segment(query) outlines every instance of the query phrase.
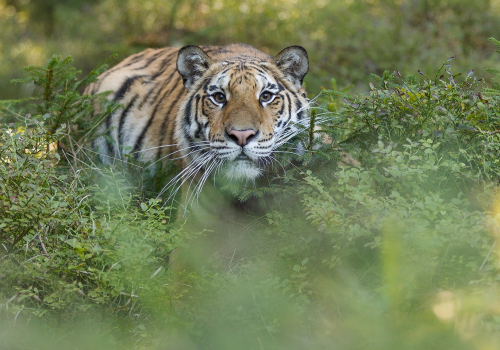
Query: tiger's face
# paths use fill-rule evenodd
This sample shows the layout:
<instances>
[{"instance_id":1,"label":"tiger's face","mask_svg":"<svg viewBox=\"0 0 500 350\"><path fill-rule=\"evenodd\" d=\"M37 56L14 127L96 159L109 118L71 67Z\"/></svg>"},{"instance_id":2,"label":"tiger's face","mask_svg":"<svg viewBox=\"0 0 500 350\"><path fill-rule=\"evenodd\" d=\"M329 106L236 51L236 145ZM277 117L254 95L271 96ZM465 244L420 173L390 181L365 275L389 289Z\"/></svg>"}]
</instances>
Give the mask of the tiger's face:
<instances>
[{"instance_id":1,"label":"tiger's face","mask_svg":"<svg viewBox=\"0 0 500 350\"><path fill-rule=\"evenodd\" d=\"M302 81L308 69L307 51L300 47L291 47L284 50L273 59L266 59L244 56L213 62L200 47L189 46L180 50L177 65L178 70L183 78L188 93L179 111L176 122L176 137L185 155L185 167L191 167L193 171L204 170L204 176L215 170L220 170L229 178L252 180L261 175L263 168L273 160L273 153L299 131L297 124L307 125L308 119L307 110L309 106L305 94L302 89Z\"/></svg>"}]
</instances>

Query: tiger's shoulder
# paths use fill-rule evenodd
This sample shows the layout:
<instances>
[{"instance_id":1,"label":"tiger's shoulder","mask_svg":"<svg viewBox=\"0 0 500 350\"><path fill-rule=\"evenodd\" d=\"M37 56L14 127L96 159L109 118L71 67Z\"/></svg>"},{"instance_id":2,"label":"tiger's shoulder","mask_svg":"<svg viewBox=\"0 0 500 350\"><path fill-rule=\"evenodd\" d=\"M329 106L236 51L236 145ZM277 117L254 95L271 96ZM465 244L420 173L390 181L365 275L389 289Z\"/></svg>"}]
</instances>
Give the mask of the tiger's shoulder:
<instances>
[{"instance_id":1,"label":"tiger's shoulder","mask_svg":"<svg viewBox=\"0 0 500 350\"><path fill-rule=\"evenodd\" d=\"M97 130L99 136L95 140L93 146L103 163L111 163L122 159L125 154L136 154L135 158L148 158L152 160L156 156L139 157L140 153L134 153L141 150L145 146L153 146L153 138L170 142L171 136L167 139L158 132L151 135L151 131L162 129L175 123L172 114L185 93L181 77L176 69L176 61L179 48L169 47L158 49L148 49L128 57L118 64L100 75L96 81L87 87L85 93L92 94L111 91L108 100L119 103L122 107L108 116ZM95 113L99 113L99 106L95 107ZM155 118L156 114L163 118ZM157 154L161 156L162 151ZM175 94L176 98L172 99Z\"/></svg>"}]
</instances>

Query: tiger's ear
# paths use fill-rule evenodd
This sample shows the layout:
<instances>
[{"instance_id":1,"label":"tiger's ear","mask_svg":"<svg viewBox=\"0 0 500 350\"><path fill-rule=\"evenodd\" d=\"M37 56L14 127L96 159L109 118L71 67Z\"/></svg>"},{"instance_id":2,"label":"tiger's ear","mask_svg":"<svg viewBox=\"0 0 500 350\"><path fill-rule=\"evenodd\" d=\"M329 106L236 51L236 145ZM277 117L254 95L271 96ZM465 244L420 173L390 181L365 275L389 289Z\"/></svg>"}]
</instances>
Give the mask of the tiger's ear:
<instances>
[{"instance_id":1,"label":"tiger's ear","mask_svg":"<svg viewBox=\"0 0 500 350\"><path fill-rule=\"evenodd\" d=\"M303 78L307 74L309 67L308 57L307 52L303 47L299 46L291 46L284 49L274 57L273 61L276 66L281 70L287 80L291 81L298 89L302 86Z\"/></svg>"},{"instance_id":2,"label":"tiger's ear","mask_svg":"<svg viewBox=\"0 0 500 350\"><path fill-rule=\"evenodd\" d=\"M213 62L212 60L199 46L189 45L180 49L178 53L177 64L177 69L183 79L184 85L188 90L201 78Z\"/></svg>"}]
</instances>

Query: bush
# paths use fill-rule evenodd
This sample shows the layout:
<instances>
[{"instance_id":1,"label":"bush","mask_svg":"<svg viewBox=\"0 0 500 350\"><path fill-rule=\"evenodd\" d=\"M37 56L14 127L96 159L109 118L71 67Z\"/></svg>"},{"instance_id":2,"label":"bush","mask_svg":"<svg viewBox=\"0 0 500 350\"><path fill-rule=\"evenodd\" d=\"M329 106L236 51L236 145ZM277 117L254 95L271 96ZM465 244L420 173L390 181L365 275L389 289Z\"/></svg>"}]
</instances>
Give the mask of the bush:
<instances>
[{"instance_id":1,"label":"bush","mask_svg":"<svg viewBox=\"0 0 500 350\"><path fill-rule=\"evenodd\" d=\"M44 68L30 68L32 82L41 85L41 99L2 102L3 124L0 136L0 314L0 343L10 348L36 347L68 348L77 342L81 348L201 348L205 349L246 348L323 348L327 347L389 349L441 348L470 349L494 348L498 341L497 255L498 209L498 114L500 102L496 88L485 88L472 71L462 77L452 73L448 61L431 79L424 75L404 78L397 72L374 76L370 94L356 96L333 90L324 91L312 110L313 125L277 157L281 167L253 187L215 185L246 199L257 197L260 202L238 213L237 226L206 222L203 233L182 222L170 223L171 208L139 190L127 170L119 165L96 168L84 152L95 122L86 118L92 99L77 92L89 79L78 80L76 71L68 66L69 61L55 58ZM200 269L191 272L170 270L168 256L179 246L187 256L207 256ZM199 238L232 237L244 247L243 252L200 247ZM340 161L347 151L356 161ZM291 155L299 146L304 152L299 156ZM57 83L47 78L56 70ZM103 110L102 119L116 105Z\"/></svg>"},{"instance_id":2,"label":"bush","mask_svg":"<svg viewBox=\"0 0 500 350\"><path fill-rule=\"evenodd\" d=\"M189 234L183 234L181 230L168 230L171 208L164 206L156 199L144 199L133 191L128 181L120 170L114 169L97 170L81 165L90 160L76 151L85 147L89 132L67 127L69 122L76 127L98 97L80 96L78 92L82 85L91 81L92 76L79 82L75 78L76 70L67 67L70 59L61 60L55 56L46 67L29 67L32 79L43 87L41 103L33 104L37 99L4 102L4 121L11 121L17 114L16 122L3 124L0 134L0 220L1 271L0 292L4 315L9 315L19 322L38 316L49 322L65 322L82 315L99 314L103 311L114 314L135 304L135 299L141 297L145 285L148 294L166 282L163 272L168 265L168 254L188 239ZM35 112L22 117L12 110L13 105L21 111L30 109ZM66 144L72 144L71 150L66 148ZM75 134L84 135L75 140ZM62 162L61 155L67 160Z\"/></svg>"}]
</instances>

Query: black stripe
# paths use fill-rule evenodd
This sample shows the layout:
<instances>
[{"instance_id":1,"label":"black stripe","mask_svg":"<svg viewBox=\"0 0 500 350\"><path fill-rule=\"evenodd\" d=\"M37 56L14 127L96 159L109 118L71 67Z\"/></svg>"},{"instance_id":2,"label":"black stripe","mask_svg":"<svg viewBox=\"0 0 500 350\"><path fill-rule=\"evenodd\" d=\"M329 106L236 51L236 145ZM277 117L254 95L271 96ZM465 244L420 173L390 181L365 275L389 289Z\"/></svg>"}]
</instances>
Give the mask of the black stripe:
<instances>
[{"instance_id":1,"label":"black stripe","mask_svg":"<svg viewBox=\"0 0 500 350\"><path fill-rule=\"evenodd\" d=\"M285 98L284 100L283 98L283 103L279 112L280 117L280 121L276 124L276 127L281 127L281 125L286 125L290 119L291 117L291 102L289 97L287 93L285 93L279 96L285 96L287 101L288 101L288 110L289 116L288 114L288 119L285 121L283 117L283 112L285 108L286 104Z\"/></svg>"},{"instance_id":2,"label":"black stripe","mask_svg":"<svg viewBox=\"0 0 500 350\"><path fill-rule=\"evenodd\" d=\"M156 113L159 106L159 103L155 108L145 127L143 129L136 142L134 146L133 152L135 152L141 148L142 147L142 143L146 133L152 122L154 118ZM138 153L135 153L134 156L137 160L138 156Z\"/></svg>"},{"instance_id":3,"label":"black stripe","mask_svg":"<svg viewBox=\"0 0 500 350\"><path fill-rule=\"evenodd\" d=\"M195 133L195 138L199 138L198 139L202 138L200 134L201 133L203 128L201 124L199 123L198 118L198 109L200 98L199 94L198 96L197 94L196 101L196 106L194 120L197 126L197 129Z\"/></svg>"},{"instance_id":4,"label":"black stripe","mask_svg":"<svg viewBox=\"0 0 500 350\"><path fill-rule=\"evenodd\" d=\"M143 129L139 137L136 142L133 150L134 152L138 150L142 147L142 143L146 133L152 122L154 118L162 100L170 93L175 89L176 85L174 85L172 89L164 94L163 94L161 99L154 109L153 112L146 125ZM163 128L167 118L166 117L164 121L162 124L162 129L160 130L163 130ZM177 101L180 96L180 93L177 99L176 97L176 101L173 103L177 102ZM172 104L170 109L169 111L173 108L173 104ZM181 88L181 93L183 93L182 89ZM168 115L170 113L167 113L167 117ZM137 158L137 154L136 152L136 156Z\"/></svg>"},{"instance_id":5,"label":"black stripe","mask_svg":"<svg viewBox=\"0 0 500 350\"><path fill-rule=\"evenodd\" d=\"M286 98L288 102L288 111L289 115L288 118L284 124L284 126L285 124L286 126L292 117L292 115L291 111L292 113L291 107L292 109L291 102L289 95L286 92L285 94Z\"/></svg>"},{"instance_id":6,"label":"black stripe","mask_svg":"<svg viewBox=\"0 0 500 350\"><path fill-rule=\"evenodd\" d=\"M170 75L167 79L166 78L167 84L160 88L156 89L160 83L157 84L155 83L153 88L150 89L141 102L138 107L138 109L141 109L146 102L148 101L154 90L156 90L156 93L153 99L153 103L151 104L154 104L157 98L161 92L163 88L167 88L168 84L172 77L175 73L175 70L174 72L170 74Z\"/></svg>"},{"instance_id":7,"label":"black stripe","mask_svg":"<svg viewBox=\"0 0 500 350\"><path fill-rule=\"evenodd\" d=\"M184 87L181 87L179 92L175 99L172 102L168 111L165 116L160 129L161 133L161 137L158 146L162 146L165 136L166 133L162 132L165 130L166 124L168 122L169 118L168 118L172 111L174 107L185 92L185 91ZM161 156L161 148L158 148L157 159ZM174 87L169 93L173 92L173 89L178 86L174 84ZM173 132L173 130L168 130L169 132ZM175 121L175 114L173 120Z\"/></svg>"},{"instance_id":8,"label":"black stripe","mask_svg":"<svg viewBox=\"0 0 500 350\"><path fill-rule=\"evenodd\" d=\"M285 101L282 96L281 94L277 96L281 97L280 98L279 101L280 99L282 103L280 111L277 113L280 115L282 115L285 107ZM276 97L275 99L277 99Z\"/></svg>"},{"instance_id":9,"label":"black stripe","mask_svg":"<svg viewBox=\"0 0 500 350\"><path fill-rule=\"evenodd\" d=\"M162 50L161 50L149 58L144 65L140 67L134 68L134 70L139 70L144 69L146 68L163 54L164 49Z\"/></svg>"},{"instance_id":10,"label":"black stripe","mask_svg":"<svg viewBox=\"0 0 500 350\"><path fill-rule=\"evenodd\" d=\"M180 83L181 77L178 73L175 77L175 72L173 72L170 76L174 75L173 79L170 80L165 87L166 88L172 84L172 86L169 90L171 94L175 89L176 87L180 85L182 91L185 87ZM161 90L156 94L151 103L151 105L156 105L156 103L158 103L159 96L163 96L160 98L163 99L165 95L161 95Z\"/></svg>"},{"instance_id":11,"label":"black stripe","mask_svg":"<svg viewBox=\"0 0 500 350\"><path fill-rule=\"evenodd\" d=\"M212 79L207 78L205 81L205 82L202 88L205 93L209 92L208 91L208 85L210 84L211 80Z\"/></svg>"},{"instance_id":12,"label":"black stripe","mask_svg":"<svg viewBox=\"0 0 500 350\"><path fill-rule=\"evenodd\" d=\"M265 72L267 71L260 69L262 68L254 67L252 68L256 70L260 73L265 75L268 74L269 74L269 72Z\"/></svg>"},{"instance_id":13,"label":"black stripe","mask_svg":"<svg viewBox=\"0 0 500 350\"><path fill-rule=\"evenodd\" d=\"M144 76L140 75L138 76L134 76L126 79L125 81L115 94L115 95L113 99L115 101L122 99L124 95L130 87L131 84L137 79L142 77ZM106 132L108 135L108 137L106 137L106 143L109 154L110 155L114 154L114 147L111 143L110 138L110 131L113 114L110 114L107 118L105 122L106 128Z\"/></svg>"},{"instance_id":14,"label":"black stripe","mask_svg":"<svg viewBox=\"0 0 500 350\"><path fill-rule=\"evenodd\" d=\"M137 75L139 76L135 76L127 78L120 88L117 90L113 99L115 101L121 100L124 96L127 91L130 87L133 82L139 78L143 77L143 75ZM105 122L107 135L106 139L106 143L108 151L110 156L111 155L115 154L114 150L114 146L111 144L110 137L111 136L109 131L110 131L113 114L110 114L107 118Z\"/></svg>"},{"instance_id":15,"label":"black stripe","mask_svg":"<svg viewBox=\"0 0 500 350\"><path fill-rule=\"evenodd\" d=\"M112 114L110 114L106 120L105 126L106 125L105 135L106 147L108 151L108 156L111 156L115 154L113 146L110 140L111 136L109 131L110 131L111 126Z\"/></svg>"},{"instance_id":16,"label":"black stripe","mask_svg":"<svg viewBox=\"0 0 500 350\"><path fill-rule=\"evenodd\" d=\"M136 95L127 106L123 111L121 115L119 120L118 135L118 146L120 149L123 143L123 128L125 120L130 110L138 99L138 95Z\"/></svg>"},{"instance_id":17,"label":"black stripe","mask_svg":"<svg viewBox=\"0 0 500 350\"><path fill-rule=\"evenodd\" d=\"M101 85L105 78L106 78L111 74L119 70L133 65L136 63L141 61L146 54L148 52L144 51L130 56L120 63L114 67L108 70L99 76L95 90L96 92L101 86ZM125 64L124 65L125 62L129 62ZM95 93L94 91L93 94Z\"/></svg>"},{"instance_id":18,"label":"black stripe","mask_svg":"<svg viewBox=\"0 0 500 350\"><path fill-rule=\"evenodd\" d=\"M302 109L303 106L299 99L296 99L296 112ZM305 110L303 110L299 112L298 119L299 121L303 119L303 114Z\"/></svg>"},{"instance_id":19,"label":"black stripe","mask_svg":"<svg viewBox=\"0 0 500 350\"><path fill-rule=\"evenodd\" d=\"M153 83L149 83L154 85L153 86L153 87L149 89L147 93L144 96L141 102L140 103L137 108L140 110L148 100L149 98L155 90L159 91L162 89L157 89L158 85L159 84Z\"/></svg>"},{"instance_id":20,"label":"black stripe","mask_svg":"<svg viewBox=\"0 0 500 350\"><path fill-rule=\"evenodd\" d=\"M196 99L196 101L199 101L199 95L192 95L186 105L186 107L183 120L184 120L185 124L187 124L187 126L190 126L191 124L190 116L193 99L197 98ZM196 107L195 110L196 111L197 111Z\"/></svg>"},{"instance_id":21,"label":"black stripe","mask_svg":"<svg viewBox=\"0 0 500 350\"><path fill-rule=\"evenodd\" d=\"M99 78L98 76L99 82L99 87L104 79L112 73L123 68L130 66L138 62L146 53L144 50L143 52L130 56L116 66L103 73ZM130 59L130 62L126 64L122 64L128 60L126 59Z\"/></svg>"},{"instance_id":22,"label":"black stripe","mask_svg":"<svg viewBox=\"0 0 500 350\"><path fill-rule=\"evenodd\" d=\"M114 96L113 101L117 101L122 99L127 91L130 87L133 82L138 79L144 77L144 75L138 75L136 76L135 76L127 78L120 88L117 90Z\"/></svg>"},{"instance_id":23,"label":"black stripe","mask_svg":"<svg viewBox=\"0 0 500 350\"><path fill-rule=\"evenodd\" d=\"M185 133L185 136L188 140L189 144L192 144L194 141L192 137L191 136L191 135Z\"/></svg>"},{"instance_id":24,"label":"black stripe","mask_svg":"<svg viewBox=\"0 0 500 350\"><path fill-rule=\"evenodd\" d=\"M220 74L224 75L225 74L229 71L236 68L237 67L231 66L227 68L219 73Z\"/></svg>"},{"instance_id":25,"label":"black stripe","mask_svg":"<svg viewBox=\"0 0 500 350\"><path fill-rule=\"evenodd\" d=\"M165 68L170 62L174 57L174 56L178 54L178 51L174 51L174 52L170 54L163 60L161 65L157 73L156 73L152 76L152 80L156 79L156 78L162 74ZM174 73L176 72L176 68L174 66Z\"/></svg>"}]
</instances>

